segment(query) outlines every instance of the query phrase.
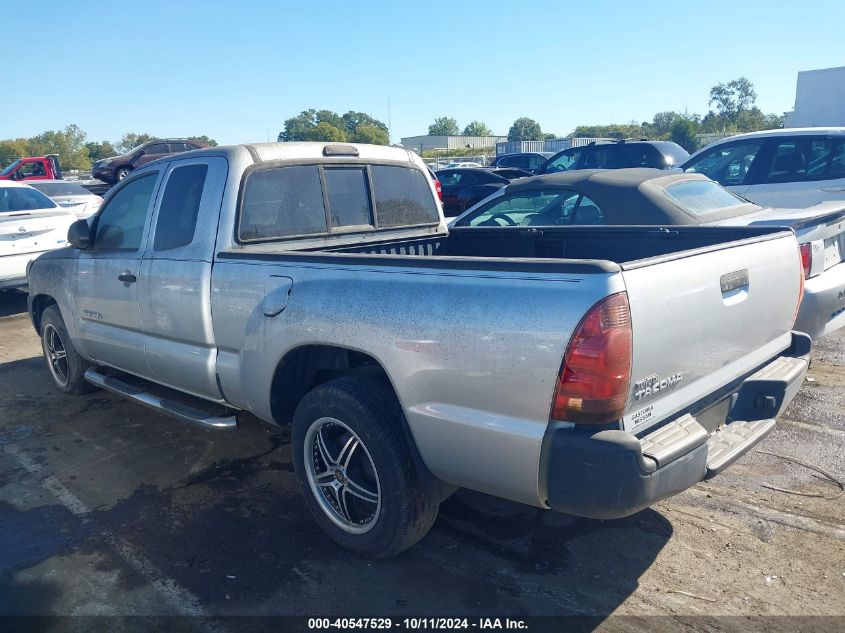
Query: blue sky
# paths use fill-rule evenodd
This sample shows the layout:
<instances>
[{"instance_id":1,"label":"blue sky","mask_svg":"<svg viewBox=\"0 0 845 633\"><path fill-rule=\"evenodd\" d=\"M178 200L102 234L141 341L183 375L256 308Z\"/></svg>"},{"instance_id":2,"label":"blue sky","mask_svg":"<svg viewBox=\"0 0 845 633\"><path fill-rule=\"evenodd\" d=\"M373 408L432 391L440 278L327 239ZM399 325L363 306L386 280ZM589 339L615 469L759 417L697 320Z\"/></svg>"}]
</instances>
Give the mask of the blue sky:
<instances>
[{"instance_id":1,"label":"blue sky","mask_svg":"<svg viewBox=\"0 0 845 633\"><path fill-rule=\"evenodd\" d=\"M745 74L757 88L759 106L766 112L783 112L793 106L797 71L845 65L845 1L786 2L549 2L477 1L315 2L182 0L111 3L47 0L35 11L3 8L0 44L0 138L28 136L76 122L94 140L117 140L125 132L180 136L207 134L224 144L275 139L285 120L306 108L365 111L387 122L389 96L393 139L423 133L436 116L454 116L461 126L474 119L485 121L497 134L504 134L516 116L538 119L544 131L566 134L577 125L650 120L654 112L671 109L705 114L710 86Z\"/></svg>"}]
</instances>

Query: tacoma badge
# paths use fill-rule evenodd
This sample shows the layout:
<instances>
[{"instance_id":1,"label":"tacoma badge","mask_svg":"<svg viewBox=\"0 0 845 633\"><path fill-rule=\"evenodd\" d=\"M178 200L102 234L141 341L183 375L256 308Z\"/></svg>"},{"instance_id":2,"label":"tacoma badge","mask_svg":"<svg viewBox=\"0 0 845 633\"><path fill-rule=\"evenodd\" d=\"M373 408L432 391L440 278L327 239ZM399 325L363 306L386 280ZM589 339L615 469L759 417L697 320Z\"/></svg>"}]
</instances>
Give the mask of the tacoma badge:
<instances>
[{"instance_id":1,"label":"tacoma badge","mask_svg":"<svg viewBox=\"0 0 845 633\"><path fill-rule=\"evenodd\" d=\"M634 400L641 400L653 396L659 392L675 386L682 380L683 376L682 372L678 372L666 378L660 378L656 375L652 375L642 380L635 382L634 387Z\"/></svg>"}]
</instances>

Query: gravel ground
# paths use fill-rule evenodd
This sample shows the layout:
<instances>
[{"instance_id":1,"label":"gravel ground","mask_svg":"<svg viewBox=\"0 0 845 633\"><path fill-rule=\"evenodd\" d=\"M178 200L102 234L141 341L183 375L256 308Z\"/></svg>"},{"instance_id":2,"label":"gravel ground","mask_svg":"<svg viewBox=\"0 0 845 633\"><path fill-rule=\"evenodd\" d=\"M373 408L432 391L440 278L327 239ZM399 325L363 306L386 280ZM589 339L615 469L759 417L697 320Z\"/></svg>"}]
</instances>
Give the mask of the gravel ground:
<instances>
[{"instance_id":1,"label":"gravel ground","mask_svg":"<svg viewBox=\"0 0 845 633\"><path fill-rule=\"evenodd\" d=\"M644 630L642 616L663 616L660 629L688 630L689 617L722 630L744 630L747 620L719 616L845 615L845 496L829 500L839 489L804 466L764 452L793 457L812 464L845 482L845 336L837 333L818 342L808 380L771 436L720 476L627 519L612 521L585 520L530 508L462 490L445 502L432 532L418 546L391 561L367 562L339 549L314 526L299 494L289 455L287 431L250 420L235 434L212 434L157 415L102 391L76 398L53 390L20 293L0 293L0 560L0 614L150 615L191 614L476 615L629 615L637 618L606 618L600 627L609 630ZM814 620L816 629L843 631L845 619ZM794 630L794 620L766 619L768 630ZM803 493L790 495L767 485Z\"/></svg>"}]
</instances>

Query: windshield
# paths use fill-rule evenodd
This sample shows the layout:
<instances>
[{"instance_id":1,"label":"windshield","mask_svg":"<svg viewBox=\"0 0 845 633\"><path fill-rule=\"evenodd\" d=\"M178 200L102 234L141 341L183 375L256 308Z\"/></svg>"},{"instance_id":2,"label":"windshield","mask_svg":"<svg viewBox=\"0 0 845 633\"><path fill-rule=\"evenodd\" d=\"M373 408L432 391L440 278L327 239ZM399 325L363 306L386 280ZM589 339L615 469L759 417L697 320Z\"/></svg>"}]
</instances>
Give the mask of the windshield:
<instances>
[{"instance_id":1,"label":"windshield","mask_svg":"<svg viewBox=\"0 0 845 633\"><path fill-rule=\"evenodd\" d=\"M45 182L31 181L30 185L48 196L71 196L90 195L90 192L80 185L76 183L68 182Z\"/></svg>"},{"instance_id":2,"label":"windshield","mask_svg":"<svg viewBox=\"0 0 845 633\"><path fill-rule=\"evenodd\" d=\"M583 196L573 190L545 190L523 191L499 197L457 222L455 226L484 226L493 227L502 226L563 225L570 224Z\"/></svg>"},{"instance_id":3,"label":"windshield","mask_svg":"<svg viewBox=\"0 0 845 633\"><path fill-rule=\"evenodd\" d=\"M14 171L21 163L21 159L18 159L2 171L0 175L4 176L8 175Z\"/></svg>"},{"instance_id":4,"label":"windshield","mask_svg":"<svg viewBox=\"0 0 845 633\"><path fill-rule=\"evenodd\" d=\"M746 201L724 188L716 182L704 180L694 180L675 183L666 187L663 191L674 203L689 212L700 216L704 216L732 208L747 205Z\"/></svg>"}]
</instances>

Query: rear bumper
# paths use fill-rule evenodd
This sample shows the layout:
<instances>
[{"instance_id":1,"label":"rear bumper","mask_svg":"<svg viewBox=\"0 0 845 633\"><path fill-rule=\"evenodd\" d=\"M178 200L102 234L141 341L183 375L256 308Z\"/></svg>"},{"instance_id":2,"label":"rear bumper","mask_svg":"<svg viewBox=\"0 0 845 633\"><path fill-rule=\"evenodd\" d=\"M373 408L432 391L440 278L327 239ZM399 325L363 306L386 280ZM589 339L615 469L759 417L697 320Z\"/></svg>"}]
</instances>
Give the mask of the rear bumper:
<instances>
[{"instance_id":1,"label":"rear bumper","mask_svg":"<svg viewBox=\"0 0 845 633\"><path fill-rule=\"evenodd\" d=\"M641 438L621 430L590 431L567 428L553 430L547 440L547 479L548 503L551 508L568 514L605 519L628 516L722 471L764 438L774 427L775 421L798 392L808 366L811 341L807 335L794 332L791 348L747 378L729 398L727 424L711 434L689 413Z\"/></svg>"},{"instance_id":2,"label":"rear bumper","mask_svg":"<svg viewBox=\"0 0 845 633\"><path fill-rule=\"evenodd\" d=\"M845 326L845 261L806 281L804 295L794 327L795 330L807 333L814 339Z\"/></svg>"}]
</instances>

